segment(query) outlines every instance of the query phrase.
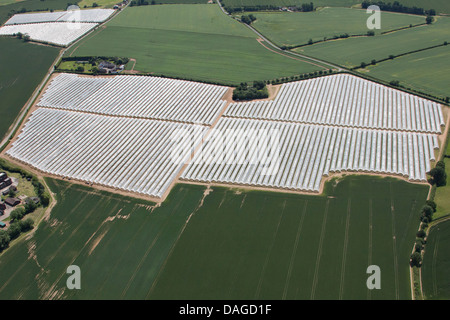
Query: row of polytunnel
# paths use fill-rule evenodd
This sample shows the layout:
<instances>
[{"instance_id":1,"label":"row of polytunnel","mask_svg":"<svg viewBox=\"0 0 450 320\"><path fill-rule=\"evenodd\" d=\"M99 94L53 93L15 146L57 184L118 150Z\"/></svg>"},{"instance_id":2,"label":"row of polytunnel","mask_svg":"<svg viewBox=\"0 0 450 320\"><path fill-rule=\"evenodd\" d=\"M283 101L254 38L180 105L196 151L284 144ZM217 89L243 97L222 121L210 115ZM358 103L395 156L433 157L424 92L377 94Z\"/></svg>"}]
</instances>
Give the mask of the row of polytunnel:
<instances>
[{"instance_id":1,"label":"row of polytunnel","mask_svg":"<svg viewBox=\"0 0 450 320\"><path fill-rule=\"evenodd\" d=\"M86 23L82 22L75 24L67 22L55 23L57 22L52 22L46 23L7 25L0 27L0 35L7 35L12 36L20 33L29 35L31 40L41 42L52 44L59 46L67 46L79 38L93 29L99 24L95 23Z\"/></svg>"},{"instance_id":2,"label":"row of polytunnel","mask_svg":"<svg viewBox=\"0 0 450 320\"><path fill-rule=\"evenodd\" d=\"M179 173L183 166L189 159L194 147L199 144L207 128L203 126L164 121L113 117L58 110L39 108L30 117L18 139L7 152L8 155L26 163L46 173L137 193L160 198L169 187Z\"/></svg>"},{"instance_id":3,"label":"row of polytunnel","mask_svg":"<svg viewBox=\"0 0 450 320\"><path fill-rule=\"evenodd\" d=\"M412 181L426 181L426 172L430 170L430 160L434 160L434 149L439 147L437 135L418 133L341 127L231 118L223 117L219 122L213 133L204 143L202 152L197 153L181 177L183 180L198 181L209 183L222 183L318 192L323 177L335 172L348 171L401 175ZM238 131L241 139L235 140L226 138ZM273 140L268 144L268 138Z\"/></svg>"},{"instance_id":4,"label":"row of polytunnel","mask_svg":"<svg viewBox=\"0 0 450 320\"><path fill-rule=\"evenodd\" d=\"M229 88L226 87L181 80L156 77L133 76L127 75L104 78L91 78L70 74L60 74L54 78L37 106L39 106L108 115L168 120L190 123L209 125L216 119L221 110L225 107L226 101L221 99Z\"/></svg>"},{"instance_id":5,"label":"row of polytunnel","mask_svg":"<svg viewBox=\"0 0 450 320\"><path fill-rule=\"evenodd\" d=\"M160 198L165 194L179 175L182 181L231 184L299 191L319 192L325 177L337 172L353 172L396 175L414 181L425 182L439 144L439 133L444 120L440 105L348 75L336 75L283 85L275 100L230 104L221 117L227 103L223 98L228 88L188 81L142 76L89 77L70 74L60 74L53 79L18 137L13 143L7 154L46 173Z\"/></svg>"},{"instance_id":6,"label":"row of polytunnel","mask_svg":"<svg viewBox=\"0 0 450 320\"><path fill-rule=\"evenodd\" d=\"M225 114L231 117L273 120L367 128L436 133L441 133L441 126L445 125L440 105L432 101L428 100L348 74L339 74L302 81L283 84L276 98L271 101L257 101L231 104Z\"/></svg>"},{"instance_id":7,"label":"row of polytunnel","mask_svg":"<svg viewBox=\"0 0 450 320\"><path fill-rule=\"evenodd\" d=\"M87 22L100 23L105 21L113 14L115 10L111 9L88 9L84 10L73 10L65 11L47 12L31 13L15 14L4 24L7 25L28 24L32 23L53 22Z\"/></svg>"}]
</instances>

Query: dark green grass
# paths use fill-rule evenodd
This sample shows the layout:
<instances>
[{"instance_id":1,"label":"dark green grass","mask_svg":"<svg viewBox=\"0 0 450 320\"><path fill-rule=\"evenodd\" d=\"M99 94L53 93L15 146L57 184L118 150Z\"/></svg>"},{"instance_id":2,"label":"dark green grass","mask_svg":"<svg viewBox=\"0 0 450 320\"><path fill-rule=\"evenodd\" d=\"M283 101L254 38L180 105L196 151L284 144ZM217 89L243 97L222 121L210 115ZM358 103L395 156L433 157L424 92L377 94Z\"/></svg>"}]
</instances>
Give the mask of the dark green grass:
<instances>
[{"instance_id":1,"label":"dark green grass","mask_svg":"<svg viewBox=\"0 0 450 320\"><path fill-rule=\"evenodd\" d=\"M57 192L57 204L48 220L43 222L32 238L10 248L0 258L1 279L0 294L1 299L47 299L53 295L57 298L82 299L132 299L145 297L191 211L193 211L201 196L203 188L177 186L164 204L156 210L152 211L152 203L94 190L86 187L49 179L48 183L53 192ZM82 273L82 289L78 291L70 291L65 288L67 279L66 268L71 264L79 265Z\"/></svg>"},{"instance_id":2,"label":"dark green grass","mask_svg":"<svg viewBox=\"0 0 450 320\"><path fill-rule=\"evenodd\" d=\"M171 5L169 6L148 6L128 9L110 22L105 29L99 31L88 37L72 50L68 51L67 55L78 56L98 55L119 56L126 56L137 60L135 70L147 73L229 84L238 84L244 81L267 80L321 70L321 67L271 52L258 43L255 36L244 26L223 14L216 5ZM154 20L155 12L158 18Z\"/></svg>"},{"instance_id":3,"label":"dark green grass","mask_svg":"<svg viewBox=\"0 0 450 320\"><path fill-rule=\"evenodd\" d=\"M423 203L428 188L389 178L352 176L327 185L327 196L312 196L254 191L238 191L216 186L199 207L206 187L181 184L177 185L162 206L152 210L152 203L99 191L61 181L48 179L49 186L56 195L58 202L49 219L44 221L32 237L15 244L0 256L0 299L46 299L50 297L62 299L317 299L410 299L408 259L419 215L417 202ZM366 286L366 269L371 263L381 267L382 290L369 292ZM67 278L66 268L73 263L81 268L81 290L70 291L65 287Z\"/></svg>"},{"instance_id":4,"label":"dark green grass","mask_svg":"<svg viewBox=\"0 0 450 320\"><path fill-rule=\"evenodd\" d=\"M417 202L426 198L427 187L396 180L364 177L348 177L335 186L328 184L328 196L303 196L262 192L245 192L237 195L233 190L216 187L192 218L164 268L149 298L202 299L410 299L409 271L408 264L410 247L417 225L419 210ZM381 267L381 290L369 292L366 286L367 275L366 270L371 263Z\"/></svg>"},{"instance_id":5,"label":"dark green grass","mask_svg":"<svg viewBox=\"0 0 450 320\"><path fill-rule=\"evenodd\" d=\"M254 14L257 19L252 25L265 36L279 45L293 46L307 44L310 38L314 41L322 41L325 37L331 40L334 36L338 37L345 34L352 35L366 35L368 30L366 23L369 16L365 10L345 8L324 8L324 9L306 13L278 12L263 12ZM425 17L384 12L383 11L381 29L375 30L377 34L387 31L404 27L409 27L410 24L415 25L425 23Z\"/></svg>"},{"instance_id":6,"label":"dark green grass","mask_svg":"<svg viewBox=\"0 0 450 320\"><path fill-rule=\"evenodd\" d=\"M427 241L426 248L426 252L424 256L422 267L422 282L425 299L437 299L446 300L450 299L450 279L449 275L450 265L450 221L445 221L433 227L430 232Z\"/></svg>"},{"instance_id":7,"label":"dark green grass","mask_svg":"<svg viewBox=\"0 0 450 320\"><path fill-rule=\"evenodd\" d=\"M378 60L389 58L390 55L396 55L433 46L442 44L446 41L450 41L450 35L449 31L450 25L450 17L439 17L437 21L431 25L407 29L383 35L379 35L372 37L367 37L351 38L320 43L295 49L294 51L319 58L336 63L346 67L352 67L359 66L361 62L370 63L373 59Z\"/></svg>"},{"instance_id":8,"label":"dark green grass","mask_svg":"<svg viewBox=\"0 0 450 320\"><path fill-rule=\"evenodd\" d=\"M35 89L42 80L44 76L58 55L59 49L56 48L24 43L23 41L16 39L0 37L0 60L3 62L0 70L0 139L1 141L25 104L32 94Z\"/></svg>"}]
</instances>

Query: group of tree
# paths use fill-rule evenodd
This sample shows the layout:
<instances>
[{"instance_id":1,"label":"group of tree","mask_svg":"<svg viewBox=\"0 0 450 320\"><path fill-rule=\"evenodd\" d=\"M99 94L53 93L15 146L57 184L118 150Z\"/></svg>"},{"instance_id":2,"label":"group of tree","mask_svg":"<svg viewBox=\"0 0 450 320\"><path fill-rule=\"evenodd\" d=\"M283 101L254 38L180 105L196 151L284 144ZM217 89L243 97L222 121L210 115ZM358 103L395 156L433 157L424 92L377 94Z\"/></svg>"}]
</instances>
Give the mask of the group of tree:
<instances>
[{"instance_id":1,"label":"group of tree","mask_svg":"<svg viewBox=\"0 0 450 320\"><path fill-rule=\"evenodd\" d=\"M20 39L21 39L26 42L29 42L31 39L29 35L30 34L24 34L20 32L19 31L16 35L17 38Z\"/></svg>"},{"instance_id":2,"label":"group of tree","mask_svg":"<svg viewBox=\"0 0 450 320\"><path fill-rule=\"evenodd\" d=\"M265 81L254 81L252 86L250 86L246 83L241 83L233 92L233 100L237 100L241 101L246 100L263 99L268 98L268 93Z\"/></svg>"},{"instance_id":3,"label":"group of tree","mask_svg":"<svg viewBox=\"0 0 450 320\"><path fill-rule=\"evenodd\" d=\"M427 234L425 230L428 226L428 225L432 220L433 215L437 208L436 203L432 200L427 200L425 205L422 207L420 220L421 220L420 228L416 234L416 240L413 252L410 257L410 263L411 267L421 267L422 263L422 251L426 243L426 238Z\"/></svg>"},{"instance_id":4,"label":"group of tree","mask_svg":"<svg viewBox=\"0 0 450 320\"><path fill-rule=\"evenodd\" d=\"M283 9L282 6L268 5L263 5L241 6L228 6L225 1L221 1L222 5L227 12L231 14L231 13L244 12L270 11L278 11ZM309 3L305 3L300 5L289 5L283 6L292 11L307 12L314 11L314 6L313 1Z\"/></svg>"},{"instance_id":5,"label":"group of tree","mask_svg":"<svg viewBox=\"0 0 450 320\"><path fill-rule=\"evenodd\" d=\"M246 24L249 25L255 21L256 19L256 17L252 14L248 14L250 15L242 15L241 17L241 21Z\"/></svg>"},{"instance_id":6,"label":"group of tree","mask_svg":"<svg viewBox=\"0 0 450 320\"><path fill-rule=\"evenodd\" d=\"M157 4L155 0L148 2L150 1L142 0L132 0L130 3L130 7L137 6L153 5Z\"/></svg>"},{"instance_id":7,"label":"group of tree","mask_svg":"<svg viewBox=\"0 0 450 320\"><path fill-rule=\"evenodd\" d=\"M26 218L28 219L11 222L7 230L0 230L0 252L1 252L9 246L10 242L11 241L17 238L21 233L26 232L32 229L34 224L33 220L30 218Z\"/></svg>"},{"instance_id":8,"label":"group of tree","mask_svg":"<svg viewBox=\"0 0 450 320\"><path fill-rule=\"evenodd\" d=\"M436 11L433 9L427 10L415 6L411 7L406 6L402 4L395 0L393 3L381 1L367 1L367 0L362 2L362 9L367 9L369 6L374 5L378 6L382 11L386 11L404 13L420 15L427 15L432 16L436 15Z\"/></svg>"},{"instance_id":9,"label":"group of tree","mask_svg":"<svg viewBox=\"0 0 450 320\"><path fill-rule=\"evenodd\" d=\"M31 182L34 188L36 196L40 199L40 203L46 208L49 204L50 200L50 196L46 190L43 184L34 176L30 173L20 168L15 167L7 163L4 159L0 159L0 169L10 172L15 173L20 173L21 177Z\"/></svg>"},{"instance_id":10,"label":"group of tree","mask_svg":"<svg viewBox=\"0 0 450 320\"><path fill-rule=\"evenodd\" d=\"M328 70L323 70L306 73L289 77L285 77L267 81L268 85L270 83L273 85L281 84L286 82L302 80L313 78L319 76L325 75L334 73L333 72L332 68Z\"/></svg>"},{"instance_id":11,"label":"group of tree","mask_svg":"<svg viewBox=\"0 0 450 320\"><path fill-rule=\"evenodd\" d=\"M443 161L438 161L435 167L428 172L430 173L428 173L431 177L429 181L431 185L436 185L436 187L441 187L446 185L446 181L447 175L445 169L445 162Z\"/></svg>"}]
</instances>

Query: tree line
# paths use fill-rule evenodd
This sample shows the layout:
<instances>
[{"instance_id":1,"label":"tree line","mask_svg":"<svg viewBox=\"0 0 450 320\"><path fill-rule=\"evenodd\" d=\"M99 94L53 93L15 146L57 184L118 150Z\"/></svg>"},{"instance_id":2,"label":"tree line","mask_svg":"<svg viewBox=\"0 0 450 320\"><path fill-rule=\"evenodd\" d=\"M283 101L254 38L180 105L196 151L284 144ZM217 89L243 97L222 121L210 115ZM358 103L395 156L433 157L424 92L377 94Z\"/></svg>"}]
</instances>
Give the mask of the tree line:
<instances>
[{"instance_id":1,"label":"tree line","mask_svg":"<svg viewBox=\"0 0 450 320\"><path fill-rule=\"evenodd\" d=\"M382 11L386 11L402 13L406 13L420 15L428 15L432 16L436 15L436 11L434 9L426 10L422 8L416 7L417 6L409 7L401 4L397 1L392 2L394 3L388 3L381 1L368 1L366 0L362 2L362 8L366 10L369 6L374 5L378 6Z\"/></svg>"},{"instance_id":2,"label":"tree line","mask_svg":"<svg viewBox=\"0 0 450 320\"><path fill-rule=\"evenodd\" d=\"M261 5L245 6L237 7L227 6L222 0L222 5L227 12L231 14L231 13L242 12L246 12L269 11L277 11L283 8L284 7L272 5ZM292 11L305 12L310 12L315 10L313 2L309 2L311 3L307 3L299 5L286 5L285 7L290 8L288 9Z\"/></svg>"}]
</instances>

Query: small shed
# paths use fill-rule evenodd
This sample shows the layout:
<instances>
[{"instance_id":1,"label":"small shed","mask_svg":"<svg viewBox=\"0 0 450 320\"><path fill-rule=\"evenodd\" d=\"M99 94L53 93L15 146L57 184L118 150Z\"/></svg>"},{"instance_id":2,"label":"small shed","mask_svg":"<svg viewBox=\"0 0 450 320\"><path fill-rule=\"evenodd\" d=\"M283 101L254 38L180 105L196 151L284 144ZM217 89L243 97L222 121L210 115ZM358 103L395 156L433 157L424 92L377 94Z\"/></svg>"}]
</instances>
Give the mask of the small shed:
<instances>
[{"instance_id":1,"label":"small shed","mask_svg":"<svg viewBox=\"0 0 450 320\"><path fill-rule=\"evenodd\" d=\"M12 207L16 206L21 203L21 200L17 198L7 198L5 201L6 204Z\"/></svg>"}]
</instances>

